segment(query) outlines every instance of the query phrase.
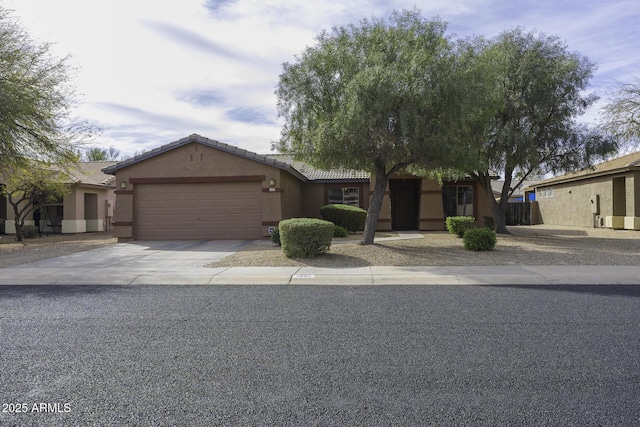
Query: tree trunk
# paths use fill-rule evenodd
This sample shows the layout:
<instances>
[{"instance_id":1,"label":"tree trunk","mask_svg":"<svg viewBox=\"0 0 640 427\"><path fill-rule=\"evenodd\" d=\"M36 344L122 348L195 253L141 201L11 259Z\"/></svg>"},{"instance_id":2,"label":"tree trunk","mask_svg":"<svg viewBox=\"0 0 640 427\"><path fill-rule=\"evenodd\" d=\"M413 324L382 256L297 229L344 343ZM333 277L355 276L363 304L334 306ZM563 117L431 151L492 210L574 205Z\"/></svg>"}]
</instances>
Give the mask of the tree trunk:
<instances>
[{"instance_id":1,"label":"tree trunk","mask_svg":"<svg viewBox=\"0 0 640 427\"><path fill-rule=\"evenodd\" d=\"M492 207L493 211L494 220L496 228L496 234L509 234L506 225L506 210L507 204L497 203L494 197L494 206Z\"/></svg>"},{"instance_id":2,"label":"tree trunk","mask_svg":"<svg viewBox=\"0 0 640 427\"><path fill-rule=\"evenodd\" d=\"M479 183L484 190L490 205L494 219L495 231L498 234L509 234L509 233L506 227L506 212L507 204L502 202L504 198L503 196L499 204L495 198L491 185L491 178L489 174L481 174L478 178Z\"/></svg>"},{"instance_id":3,"label":"tree trunk","mask_svg":"<svg viewBox=\"0 0 640 427\"><path fill-rule=\"evenodd\" d=\"M16 218L15 222L16 240L16 241L20 242L23 240L22 237L22 225L18 219Z\"/></svg>"},{"instance_id":4,"label":"tree trunk","mask_svg":"<svg viewBox=\"0 0 640 427\"><path fill-rule=\"evenodd\" d=\"M11 194L9 194L8 201L11 205L14 211L14 218L16 234L16 241L21 242L22 240L22 228L24 224L25 212L26 207L21 211L19 208L19 204L25 200L25 197L17 201L18 202L14 201Z\"/></svg>"},{"instance_id":5,"label":"tree trunk","mask_svg":"<svg viewBox=\"0 0 640 427\"><path fill-rule=\"evenodd\" d=\"M385 172L384 166L380 165L376 162L375 170L373 177L375 181L374 189L367 214L364 231L363 239L359 244L366 245L373 244L379 216L382 206L387 185L389 176Z\"/></svg>"},{"instance_id":6,"label":"tree trunk","mask_svg":"<svg viewBox=\"0 0 640 427\"><path fill-rule=\"evenodd\" d=\"M506 223L507 217L508 203L511 192L511 185L513 178L513 168L506 167L504 172L505 178L501 194L500 203L496 202L497 208L496 212L494 214L494 220L496 223L496 233L501 234L509 234Z\"/></svg>"}]
</instances>

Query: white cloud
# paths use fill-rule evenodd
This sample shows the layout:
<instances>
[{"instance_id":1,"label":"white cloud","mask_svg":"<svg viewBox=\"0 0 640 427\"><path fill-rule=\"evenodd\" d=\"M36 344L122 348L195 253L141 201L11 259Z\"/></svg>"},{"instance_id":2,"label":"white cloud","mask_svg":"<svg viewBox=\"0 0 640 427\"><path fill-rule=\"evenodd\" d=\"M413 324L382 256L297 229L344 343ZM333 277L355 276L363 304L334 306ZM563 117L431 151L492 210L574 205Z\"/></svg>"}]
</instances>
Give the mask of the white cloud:
<instances>
[{"instance_id":1,"label":"white cloud","mask_svg":"<svg viewBox=\"0 0 640 427\"><path fill-rule=\"evenodd\" d=\"M419 8L426 17L438 16L450 23L449 30L461 37L473 34L491 36L517 25L555 35L566 41L570 48L586 55L600 65L594 81L597 89L615 79L623 79L640 68L636 54L640 17L640 5L632 0L604 2L592 0L555 2L496 0L391 0L318 0L183 0L179 1L115 0L104 2L76 0L4 0L4 7L15 10L15 15L33 37L55 43L54 51L58 56L72 55L71 62L80 69L74 81L86 101L78 113L103 126L105 145L114 145L125 154L152 148L196 132L208 137L260 152L268 152L271 141L279 136L281 123L276 120L276 99L274 91L283 62L290 61L312 43L319 32L374 16L387 16L392 10Z\"/></svg>"}]
</instances>

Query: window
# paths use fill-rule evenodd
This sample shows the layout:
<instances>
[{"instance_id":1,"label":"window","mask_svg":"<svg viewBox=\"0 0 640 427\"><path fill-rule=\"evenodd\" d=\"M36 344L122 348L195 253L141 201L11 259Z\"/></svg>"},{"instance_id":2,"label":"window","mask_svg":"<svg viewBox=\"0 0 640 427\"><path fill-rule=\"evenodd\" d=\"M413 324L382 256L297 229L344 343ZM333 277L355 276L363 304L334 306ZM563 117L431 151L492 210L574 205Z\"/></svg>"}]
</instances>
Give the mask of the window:
<instances>
[{"instance_id":1,"label":"window","mask_svg":"<svg viewBox=\"0 0 640 427\"><path fill-rule=\"evenodd\" d=\"M329 188L328 193L328 204L343 204L358 207L360 206L359 193L359 187L343 187L341 188Z\"/></svg>"},{"instance_id":2,"label":"window","mask_svg":"<svg viewBox=\"0 0 640 427\"><path fill-rule=\"evenodd\" d=\"M553 197L554 193L553 187L545 187L547 188L539 189L538 190L538 198L546 198Z\"/></svg>"},{"instance_id":3,"label":"window","mask_svg":"<svg viewBox=\"0 0 640 427\"><path fill-rule=\"evenodd\" d=\"M443 199L445 216L474 216L473 203L473 186L467 185L452 185L443 187Z\"/></svg>"}]
</instances>

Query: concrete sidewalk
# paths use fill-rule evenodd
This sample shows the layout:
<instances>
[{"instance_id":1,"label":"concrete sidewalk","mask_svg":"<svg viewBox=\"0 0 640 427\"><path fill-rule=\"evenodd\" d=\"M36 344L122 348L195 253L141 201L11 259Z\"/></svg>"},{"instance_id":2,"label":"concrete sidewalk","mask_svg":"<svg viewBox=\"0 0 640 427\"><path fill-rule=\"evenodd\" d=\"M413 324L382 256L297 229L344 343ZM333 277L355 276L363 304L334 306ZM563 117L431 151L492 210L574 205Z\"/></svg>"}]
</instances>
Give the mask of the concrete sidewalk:
<instances>
[{"instance_id":1,"label":"concrete sidewalk","mask_svg":"<svg viewBox=\"0 0 640 427\"><path fill-rule=\"evenodd\" d=\"M409 267L377 266L341 269L332 269L312 267L248 267L214 268L187 266L180 268L132 268L40 267L32 264L0 269L0 285L559 285L582 284L621 284L640 285L640 266L543 266L461 267Z\"/></svg>"},{"instance_id":2,"label":"concrete sidewalk","mask_svg":"<svg viewBox=\"0 0 640 427\"><path fill-rule=\"evenodd\" d=\"M374 266L351 268L287 267L223 267L209 268L203 266L225 257L241 249L251 242L235 241L168 241L162 242L133 242L120 244L7 268L0 268L0 285L238 285L544 285L593 284L627 284L640 285L640 266L512 266L462 267L418 267ZM384 238L379 240L422 238L419 233L403 233L396 237Z\"/></svg>"}]
</instances>

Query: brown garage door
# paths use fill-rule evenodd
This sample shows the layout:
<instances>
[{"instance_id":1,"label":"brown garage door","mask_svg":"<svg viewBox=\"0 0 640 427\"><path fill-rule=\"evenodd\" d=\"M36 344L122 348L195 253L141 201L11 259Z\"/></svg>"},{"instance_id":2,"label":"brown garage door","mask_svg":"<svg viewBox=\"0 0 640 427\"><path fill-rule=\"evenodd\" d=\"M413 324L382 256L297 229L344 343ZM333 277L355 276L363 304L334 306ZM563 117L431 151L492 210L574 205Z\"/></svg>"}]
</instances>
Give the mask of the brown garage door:
<instances>
[{"instance_id":1,"label":"brown garage door","mask_svg":"<svg viewBox=\"0 0 640 427\"><path fill-rule=\"evenodd\" d=\"M134 226L136 240L197 240L220 239L260 239L262 234L261 185L258 181L247 183L196 183L164 184L138 184L135 188L135 210L136 214Z\"/></svg>"}]
</instances>

